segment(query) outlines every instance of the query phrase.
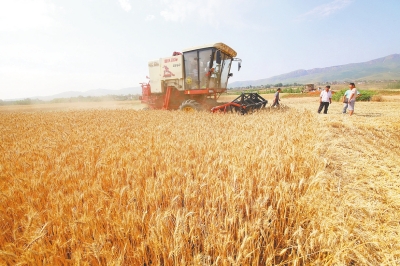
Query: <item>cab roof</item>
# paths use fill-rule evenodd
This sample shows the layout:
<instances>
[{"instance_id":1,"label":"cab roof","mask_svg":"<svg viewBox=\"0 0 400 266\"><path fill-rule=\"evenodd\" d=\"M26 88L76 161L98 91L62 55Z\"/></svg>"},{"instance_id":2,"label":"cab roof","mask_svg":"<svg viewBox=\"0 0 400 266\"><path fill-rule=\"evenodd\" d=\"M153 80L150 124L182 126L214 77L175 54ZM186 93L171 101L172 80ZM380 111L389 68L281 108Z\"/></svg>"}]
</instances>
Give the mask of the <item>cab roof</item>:
<instances>
[{"instance_id":1,"label":"cab roof","mask_svg":"<svg viewBox=\"0 0 400 266\"><path fill-rule=\"evenodd\" d=\"M187 52L197 50L214 47L228 55L232 57L236 57L237 53L235 53L237 52L227 45L221 42L217 43L215 43L204 45L193 47L186 49L183 50L183 52Z\"/></svg>"}]
</instances>

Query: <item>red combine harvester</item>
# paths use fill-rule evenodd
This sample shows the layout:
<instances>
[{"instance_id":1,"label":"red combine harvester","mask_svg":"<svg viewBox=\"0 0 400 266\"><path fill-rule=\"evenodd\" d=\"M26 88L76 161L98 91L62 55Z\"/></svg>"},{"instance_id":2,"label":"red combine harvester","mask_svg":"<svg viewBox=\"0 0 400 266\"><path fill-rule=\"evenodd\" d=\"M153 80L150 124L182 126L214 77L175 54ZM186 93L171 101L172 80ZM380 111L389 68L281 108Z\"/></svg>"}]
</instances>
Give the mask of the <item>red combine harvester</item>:
<instances>
[{"instance_id":1,"label":"red combine harvester","mask_svg":"<svg viewBox=\"0 0 400 266\"><path fill-rule=\"evenodd\" d=\"M149 109L158 109L192 111L209 110L213 112L222 111L238 111L244 114L252 110L266 107L267 101L256 93L244 93L231 102L219 105L217 101L221 94L227 91L228 79L234 74L230 73L232 61L238 61L238 70L240 70L242 60L236 57L237 53L231 48L225 44L221 43L209 44L184 50L182 53L174 51L173 56L150 61L148 64L149 68L149 83L141 83L142 91L141 102L147 105Z\"/></svg>"}]
</instances>

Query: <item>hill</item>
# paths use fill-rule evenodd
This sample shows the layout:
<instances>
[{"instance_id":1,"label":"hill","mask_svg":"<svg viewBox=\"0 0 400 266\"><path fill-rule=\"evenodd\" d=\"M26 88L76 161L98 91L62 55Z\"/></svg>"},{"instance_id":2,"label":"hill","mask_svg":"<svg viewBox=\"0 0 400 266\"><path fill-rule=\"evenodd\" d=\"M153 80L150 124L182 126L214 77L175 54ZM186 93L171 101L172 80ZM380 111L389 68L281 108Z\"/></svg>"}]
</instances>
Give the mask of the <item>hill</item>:
<instances>
[{"instance_id":1,"label":"hill","mask_svg":"<svg viewBox=\"0 0 400 266\"><path fill-rule=\"evenodd\" d=\"M280 75L258 80L244 81L239 81L229 84L229 87L243 87L251 85L254 86L281 83L285 84L290 83L312 83L332 81L344 81L367 80L381 80L400 79L400 54L393 54L388 56L361 63L354 63L343 65L320 68L316 68L308 70L301 69Z\"/></svg>"}]
</instances>

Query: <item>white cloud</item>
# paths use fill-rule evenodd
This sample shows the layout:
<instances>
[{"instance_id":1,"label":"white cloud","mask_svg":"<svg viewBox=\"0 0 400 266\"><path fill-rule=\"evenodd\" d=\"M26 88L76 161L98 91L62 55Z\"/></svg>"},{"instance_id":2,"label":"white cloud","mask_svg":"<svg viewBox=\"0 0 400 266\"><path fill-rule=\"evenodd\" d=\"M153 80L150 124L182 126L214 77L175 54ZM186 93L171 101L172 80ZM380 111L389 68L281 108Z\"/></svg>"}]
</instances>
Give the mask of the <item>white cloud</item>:
<instances>
[{"instance_id":1,"label":"white cloud","mask_svg":"<svg viewBox=\"0 0 400 266\"><path fill-rule=\"evenodd\" d=\"M145 19L145 21L151 21L155 19L155 16L153 15L147 15Z\"/></svg>"},{"instance_id":2,"label":"white cloud","mask_svg":"<svg viewBox=\"0 0 400 266\"><path fill-rule=\"evenodd\" d=\"M132 7L129 0L119 0L120 5L122 8L123 9L127 12L129 12L130 11Z\"/></svg>"},{"instance_id":3,"label":"white cloud","mask_svg":"<svg viewBox=\"0 0 400 266\"><path fill-rule=\"evenodd\" d=\"M47 0L15 0L11 1L2 1L0 4L0 31L33 30L31 29L46 28L51 27L55 21L53 18L56 12L56 8L54 4Z\"/></svg>"},{"instance_id":4,"label":"white cloud","mask_svg":"<svg viewBox=\"0 0 400 266\"><path fill-rule=\"evenodd\" d=\"M190 20L204 22L215 27L222 25L220 24L239 25L243 26L247 23L242 18L246 9L251 8L251 1L247 0L205 0L201 1L195 0L161 0L162 11L159 14L167 21L174 21L181 22Z\"/></svg>"},{"instance_id":5,"label":"white cloud","mask_svg":"<svg viewBox=\"0 0 400 266\"><path fill-rule=\"evenodd\" d=\"M329 3L318 6L307 12L299 16L298 19L305 19L308 17L316 16L323 17L329 16L341 9L345 8L347 6L353 2L353 0L333 0L335 1Z\"/></svg>"},{"instance_id":6,"label":"white cloud","mask_svg":"<svg viewBox=\"0 0 400 266\"><path fill-rule=\"evenodd\" d=\"M170 21L184 21L188 16L192 15L200 4L199 2L190 0L163 0L164 5L166 5L165 9L159 13L163 16L165 20Z\"/></svg>"}]
</instances>

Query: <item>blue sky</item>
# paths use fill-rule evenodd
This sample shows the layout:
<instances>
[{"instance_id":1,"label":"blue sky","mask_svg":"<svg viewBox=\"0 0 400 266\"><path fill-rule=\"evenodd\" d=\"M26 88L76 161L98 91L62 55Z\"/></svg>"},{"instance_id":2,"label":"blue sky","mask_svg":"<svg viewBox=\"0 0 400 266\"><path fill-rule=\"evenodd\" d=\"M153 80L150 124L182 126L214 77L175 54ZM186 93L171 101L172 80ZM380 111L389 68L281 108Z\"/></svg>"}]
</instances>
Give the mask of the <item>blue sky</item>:
<instances>
[{"instance_id":1,"label":"blue sky","mask_svg":"<svg viewBox=\"0 0 400 266\"><path fill-rule=\"evenodd\" d=\"M237 67L233 66L233 81L262 79L300 69L307 69L362 62L400 52L400 0L394 0L249 0L51 0L0 0L0 99L8 99L50 95L66 91L84 91L101 88L115 90L128 87L138 87L148 74L147 61L169 56L174 52L194 46L216 42L223 42L235 49L243 61L241 70L237 73Z\"/></svg>"}]
</instances>

